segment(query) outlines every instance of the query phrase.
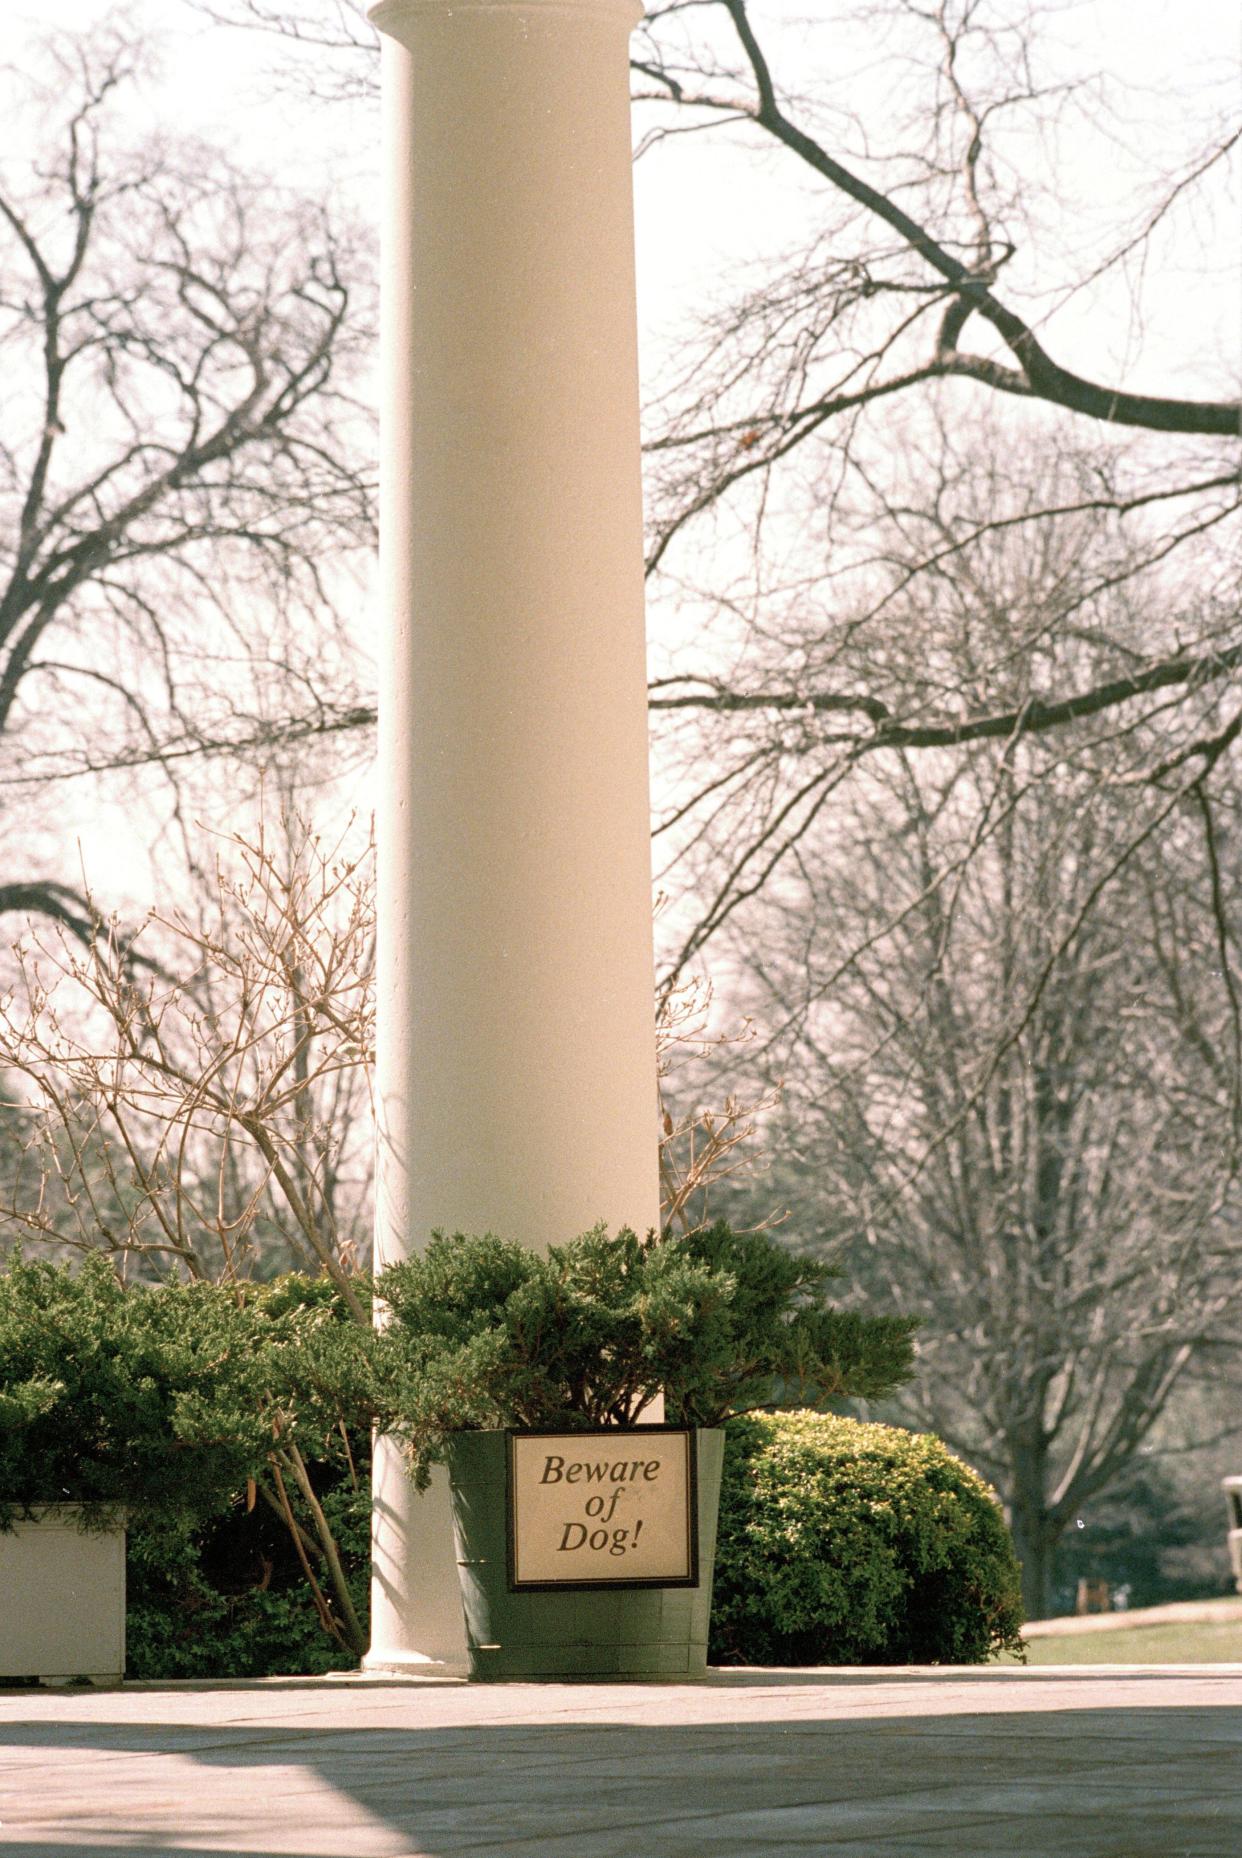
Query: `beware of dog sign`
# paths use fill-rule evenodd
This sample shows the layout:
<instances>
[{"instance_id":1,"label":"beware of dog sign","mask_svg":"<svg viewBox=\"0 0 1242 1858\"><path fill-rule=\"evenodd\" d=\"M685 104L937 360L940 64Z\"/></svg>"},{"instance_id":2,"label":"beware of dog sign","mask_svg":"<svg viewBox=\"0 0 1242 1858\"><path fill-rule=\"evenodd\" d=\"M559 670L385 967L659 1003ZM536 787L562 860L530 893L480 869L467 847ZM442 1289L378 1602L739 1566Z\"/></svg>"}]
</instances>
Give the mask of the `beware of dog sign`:
<instances>
[{"instance_id":1,"label":"beware of dog sign","mask_svg":"<svg viewBox=\"0 0 1242 1858\"><path fill-rule=\"evenodd\" d=\"M653 1426L567 1433L509 1432L508 1439L509 1578L511 1587L694 1586L698 1580L695 1438L693 1429Z\"/></svg>"}]
</instances>

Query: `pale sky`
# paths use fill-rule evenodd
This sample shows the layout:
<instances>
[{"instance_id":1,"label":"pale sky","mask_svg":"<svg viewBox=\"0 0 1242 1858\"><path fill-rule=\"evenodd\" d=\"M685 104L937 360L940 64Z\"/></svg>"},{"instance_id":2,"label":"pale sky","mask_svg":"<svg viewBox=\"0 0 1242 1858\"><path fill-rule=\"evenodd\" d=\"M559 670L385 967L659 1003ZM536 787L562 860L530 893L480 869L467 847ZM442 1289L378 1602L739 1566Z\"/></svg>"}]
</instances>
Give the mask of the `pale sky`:
<instances>
[{"instance_id":1,"label":"pale sky","mask_svg":"<svg viewBox=\"0 0 1242 1858\"><path fill-rule=\"evenodd\" d=\"M1062 80L1105 72L1111 97L1128 93L1132 123L1070 130L1060 150L1076 166L1082 216L1063 230L1067 249L1088 248L1099 217L1142 208L1135 175L1151 178L1154 153L1171 163L1194 147L1210 115L1242 104L1242 17L1233 0L1184 0L1177 10L1176 67L1171 67L1171 8L1164 0L1062 0L1043 14L1051 75ZM641 319L647 364L655 369L667 334L697 302L718 296L722 277L803 235L809 222L805 170L781 150L758 153L750 132L733 130L678 138L637 165L636 214ZM308 105L276 92L264 72L280 49L266 36L216 28L176 0L133 0L133 17L155 22L165 70L143 99L151 120L197 131L268 170L351 178L363 207L372 191L378 145L376 114L360 106ZM1116 292L1117 313L1101 315L1098 294L1061 309L1057 326L1076 351L1061 358L1083 370L1108 369L1110 358L1159 377L1176 368L1212 391L1222 365L1237 367L1242 316L1235 277L1234 293L1186 289L1202 270L1202 247L1238 246L1237 201L1232 216L1184 229L1157 277L1143 280L1148 314L1141 332L1119 308L1126 292ZM884 154L890 64L879 58L867 7L852 0L755 0L754 17L766 25L775 71L788 82L847 102L865 118L875 151ZM3 32L17 57L29 35L58 25L85 33L110 10L106 0L45 0L37 10L17 7ZM1031 166L1036 184L1048 151L1031 148Z\"/></svg>"},{"instance_id":2,"label":"pale sky","mask_svg":"<svg viewBox=\"0 0 1242 1858\"><path fill-rule=\"evenodd\" d=\"M1130 120L1074 114L1056 144L1026 150L1030 184L1037 191L1054 156L1071 169L1076 214L1046 227L1044 250L1017 258L1048 284L1089 271L1099 227L1137 222L1162 167L1177 173L1213 118L1237 103L1242 24L1233 0L1184 0L1176 19L1176 97L1170 87L1170 9L1166 0L1063 0L1048 13L1048 72L1059 81L1105 71L1104 104L1125 97ZM679 136L639 162L636 172L637 251L644 372L656 379L699 307L722 303L746 269L794 244L815 224L817 184L788 153L758 145L751 131L732 129L707 135ZM310 104L276 89L267 72L282 50L271 38L214 27L176 0L134 0L129 14L154 32L163 65L159 76L132 96L135 133L164 128L196 132L227 147L236 159L302 187L319 176L358 213L367 214L376 196L378 113L361 105ZM1130 265L1064 302L1043 292L1056 359L1084 373L1158 390L1219 395L1239 376L1242 330L1236 263L1231 287L1220 273L1236 259L1239 237L1236 200L1215 182L1177 219L1144 272ZM864 120L870 147L879 155L891 149L888 86L892 81L880 0L870 7L861 0L754 0L777 75L840 110L842 158L865 160L861 132L847 121L851 109ZM59 26L87 35L110 9L102 0L45 0L7 13L0 31L4 63L21 64L31 36ZM97 844L102 820L84 782L64 789L57 834L79 815ZM139 896L152 881L122 812L102 836L135 846L129 887ZM1130 308L1137 283L1144 314Z\"/></svg>"}]
</instances>

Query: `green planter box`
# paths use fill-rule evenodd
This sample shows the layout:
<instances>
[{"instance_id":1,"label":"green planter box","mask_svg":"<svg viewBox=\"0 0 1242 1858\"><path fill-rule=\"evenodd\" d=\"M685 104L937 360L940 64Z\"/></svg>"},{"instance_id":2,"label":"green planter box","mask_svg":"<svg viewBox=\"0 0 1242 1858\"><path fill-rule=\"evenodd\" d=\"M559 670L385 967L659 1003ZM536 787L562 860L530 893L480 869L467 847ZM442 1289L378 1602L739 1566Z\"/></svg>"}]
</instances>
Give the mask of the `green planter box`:
<instances>
[{"instance_id":1,"label":"green planter box","mask_svg":"<svg viewBox=\"0 0 1242 1858\"><path fill-rule=\"evenodd\" d=\"M508 1565L507 1436L502 1430L460 1433L451 1440L448 1455L457 1560L462 1590L471 1678L496 1681L547 1678L696 1678L705 1674L713 1567L724 1441L722 1429L697 1432L698 1581L694 1587L596 1587L588 1589L511 1590Z\"/></svg>"}]
</instances>

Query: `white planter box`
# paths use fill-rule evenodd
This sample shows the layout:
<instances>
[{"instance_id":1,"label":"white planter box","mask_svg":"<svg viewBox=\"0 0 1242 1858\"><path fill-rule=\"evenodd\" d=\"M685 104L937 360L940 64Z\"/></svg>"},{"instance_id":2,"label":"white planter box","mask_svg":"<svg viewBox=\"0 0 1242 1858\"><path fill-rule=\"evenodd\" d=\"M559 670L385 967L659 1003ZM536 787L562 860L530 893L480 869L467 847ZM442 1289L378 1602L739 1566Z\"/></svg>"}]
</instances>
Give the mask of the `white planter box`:
<instances>
[{"instance_id":1,"label":"white planter box","mask_svg":"<svg viewBox=\"0 0 1242 1858\"><path fill-rule=\"evenodd\" d=\"M125 1529L81 1531L77 1506L55 1505L37 1511L31 1520L18 1520L11 1532L0 1531L0 1678L33 1677L52 1684L82 1678L101 1683L121 1681L125 1662Z\"/></svg>"},{"instance_id":2,"label":"white planter box","mask_svg":"<svg viewBox=\"0 0 1242 1858\"><path fill-rule=\"evenodd\" d=\"M1237 1590L1242 1594L1242 1477L1236 1476L1222 1479L1229 1511L1229 1527L1227 1539L1231 1564Z\"/></svg>"}]
</instances>

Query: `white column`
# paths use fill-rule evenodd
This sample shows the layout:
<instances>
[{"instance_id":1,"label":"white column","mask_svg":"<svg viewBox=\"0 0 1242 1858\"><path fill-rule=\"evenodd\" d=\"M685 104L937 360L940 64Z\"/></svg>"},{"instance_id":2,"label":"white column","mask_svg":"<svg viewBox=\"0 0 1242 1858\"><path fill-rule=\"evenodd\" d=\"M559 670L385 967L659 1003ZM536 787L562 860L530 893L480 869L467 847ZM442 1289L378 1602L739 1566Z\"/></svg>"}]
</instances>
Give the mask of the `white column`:
<instances>
[{"instance_id":1,"label":"white column","mask_svg":"<svg viewBox=\"0 0 1242 1858\"><path fill-rule=\"evenodd\" d=\"M381 0L370 15L384 35L384 166L379 858L380 862L377 1265L422 1247L433 1229L495 1232L534 1247L565 1240L600 1220L644 1230L658 1223L646 693L627 45L641 9L634 0ZM460 1611L443 1493L414 1497L383 1444L377 1467L371 1668L461 1656Z\"/></svg>"}]
</instances>

